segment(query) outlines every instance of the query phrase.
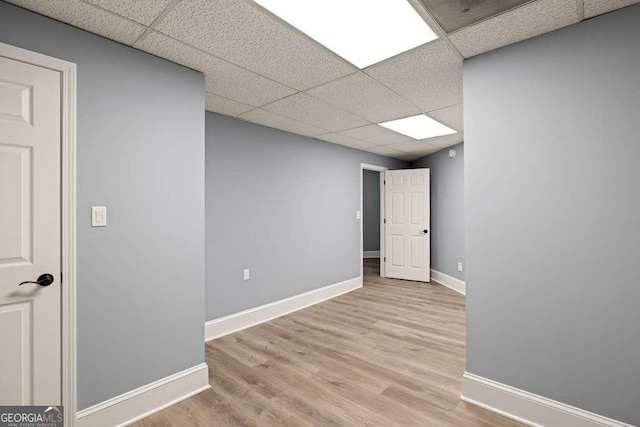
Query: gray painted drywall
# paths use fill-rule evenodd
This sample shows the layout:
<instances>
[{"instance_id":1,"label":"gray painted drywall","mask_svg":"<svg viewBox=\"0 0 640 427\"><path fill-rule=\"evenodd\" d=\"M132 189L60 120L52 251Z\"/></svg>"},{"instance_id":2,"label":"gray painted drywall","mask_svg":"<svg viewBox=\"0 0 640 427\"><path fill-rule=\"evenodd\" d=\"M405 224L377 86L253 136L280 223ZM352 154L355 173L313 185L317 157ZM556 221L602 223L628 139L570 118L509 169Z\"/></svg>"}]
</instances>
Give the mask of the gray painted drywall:
<instances>
[{"instance_id":1,"label":"gray painted drywall","mask_svg":"<svg viewBox=\"0 0 640 427\"><path fill-rule=\"evenodd\" d=\"M363 210L362 214L363 224L363 251L380 251L380 172L367 170L363 170Z\"/></svg>"},{"instance_id":2,"label":"gray painted drywall","mask_svg":"<svg viewBox=\"0 0 640 427\"><path fill-rule=\"evenodd\" d=\"M408 168L408 163L211 113L206 113L206 311L209 320L360 276L361 265L360 224L355 212L360 209L360 193L361 163L374 164L391 168ZM243 281L243 268L250 268L251 280Z\"/></svg>"},{"instance_id":3,"label":"gray painted drywall","mask_svg":"<svg viewBox=\"0 0 640 427\"><path fill-rule=\"evenodd\" d=\"M460 143L452 147L437 152L414 161L411 165L412 168L430 168L431 222L430 226L431 240L431 268L435 270L464 281L465 230L464 203L464 144ZM456 157L452 159L448 154L450 149L456 149ZM458 272L458 262L463 262L463 272Z\"/></svg>"},{"instance_id":4,"label":"gray painted drywall","mask_svg":"<svg viewBox=\"0 0 640 427\"><path fill-rule=\"evenodd\" d=\"M6 43L77 63L77 393L79 410L203 362L204 282L204 82L201 74L0 1L0 41ZM107 205L108 228L90 228L90 205Z\"/></svg>"},{"instance_id":5,"label":"gray painted drywall","mask_svg":"<svg viewBox=\"0 0 640 427\"><path fill-rule=\"evenodd\" d=\"M640 108L640 6L634 6L468 60L464 64L466 230L467 294L467 369L472 373L634 425L640 425L640 322L638 273L640 198L640 153L638 112Z\"/></svg>"}]
</instances>

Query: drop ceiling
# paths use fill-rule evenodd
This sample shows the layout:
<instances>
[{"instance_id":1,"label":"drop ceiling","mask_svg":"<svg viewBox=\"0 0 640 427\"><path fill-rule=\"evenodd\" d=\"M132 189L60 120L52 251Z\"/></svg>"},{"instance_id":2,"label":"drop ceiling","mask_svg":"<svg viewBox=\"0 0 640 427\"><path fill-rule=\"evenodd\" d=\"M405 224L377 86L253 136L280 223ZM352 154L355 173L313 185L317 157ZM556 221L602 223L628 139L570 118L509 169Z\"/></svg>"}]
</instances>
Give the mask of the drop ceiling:
<instances>
[{"instance_id":1,"label":"drop ceiling","mask_svg":"<svg viewBox=\"0 0 640 427\"><path fill-rule=\"evenodd\" d=\"M408 2L437 35L437 39L360 70L356 67L251 0L6 0L11 3L202 72L206 76L206 110L329 142L410 161L463 141L462 63L464 59L640 2L633 0L398 0ZM420 141L387 129L377 124L423 113L459 132Z\"/></svg>"}]
</instances>

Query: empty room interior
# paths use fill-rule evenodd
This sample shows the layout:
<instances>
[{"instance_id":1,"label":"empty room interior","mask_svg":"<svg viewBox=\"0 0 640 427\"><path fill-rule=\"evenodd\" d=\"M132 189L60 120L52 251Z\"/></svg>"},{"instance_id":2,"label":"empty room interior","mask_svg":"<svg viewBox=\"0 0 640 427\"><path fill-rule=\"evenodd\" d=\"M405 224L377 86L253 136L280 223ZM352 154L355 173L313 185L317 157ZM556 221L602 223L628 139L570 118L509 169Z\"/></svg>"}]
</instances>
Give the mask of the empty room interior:
<instances>
[{"instance_id":1,"label":"empty room interior","mask_svg":"<svg viewBox=\"0 0 640 427\"><path fill-rule=\"evenodd\" d=\"M0 0L0 427L209 426L448 426L627 427L640 425L640 290L635 268L640 250L640 119L640 0Z\"/></svg>"}]
</instances>

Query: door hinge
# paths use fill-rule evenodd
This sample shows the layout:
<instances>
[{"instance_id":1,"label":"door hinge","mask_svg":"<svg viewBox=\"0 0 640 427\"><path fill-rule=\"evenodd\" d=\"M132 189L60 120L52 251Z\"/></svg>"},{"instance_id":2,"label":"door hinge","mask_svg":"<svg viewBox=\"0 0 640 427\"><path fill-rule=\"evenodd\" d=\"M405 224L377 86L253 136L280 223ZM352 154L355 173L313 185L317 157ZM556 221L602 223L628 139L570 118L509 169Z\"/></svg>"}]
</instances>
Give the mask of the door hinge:
<instances>
[{"instance_id":1,"label":"door hinge","mask_svg":"<svg viewBox=\"0 0 640 427\"><path fill-rule=\"evenodd\" d=\"M387 218L383 219L383 223L386 224L386 219Z\"/></svg>"},{"instance_id":2,"label":"door hinge","mask_svg":"<svg viewBox=\"0 0 640 427\"><path fill-rule=\"evenodd\" d=\"M62 285L63 282L63 274L61 271L60 276L60 281Z\"/></svg>"},{"instance_id":3,"label":"door hinge","mask_svg":"<svg viewBox=\"0 0 640 427\"><path fill-rule=\"evenodd\" d=\"M385 256L383 261L386 262L386 258Z\"/></svg>"},{"instance_id":4,"label":"door hinge","mask_svg":"<svg viewBox=\"0 0 640 427\"><path fill-rule=\"evenodd\" d=\"M386 180L383 180L383 185L386 185Z\"/></svg>"}]
</instances>

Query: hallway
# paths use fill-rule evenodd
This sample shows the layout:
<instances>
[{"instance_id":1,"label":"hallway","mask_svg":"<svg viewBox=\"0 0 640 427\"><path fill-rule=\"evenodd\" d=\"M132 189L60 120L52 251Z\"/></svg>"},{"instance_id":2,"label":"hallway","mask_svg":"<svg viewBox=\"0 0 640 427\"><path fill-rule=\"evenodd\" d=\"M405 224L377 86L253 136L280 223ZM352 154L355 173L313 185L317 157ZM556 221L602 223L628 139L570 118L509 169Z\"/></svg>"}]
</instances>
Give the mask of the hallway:
<instances>
[{"instance_id":1,"label":"hallway","mask_svg":"<svg viewBox=\"0 0 640 427\"><path fill-rule=\"evenodd\" d=\"M211 389L142 420L137 426L180 425L208 426L217 425L278 425L475 426L511 426L520 424L461 401L461 378L465 364L465 298L444 286L379 278L379 259L366 259L364 266L364 285L361 289L269 322L207 343L206 358L209 367Z\"/></svg>"}]
</instances>

